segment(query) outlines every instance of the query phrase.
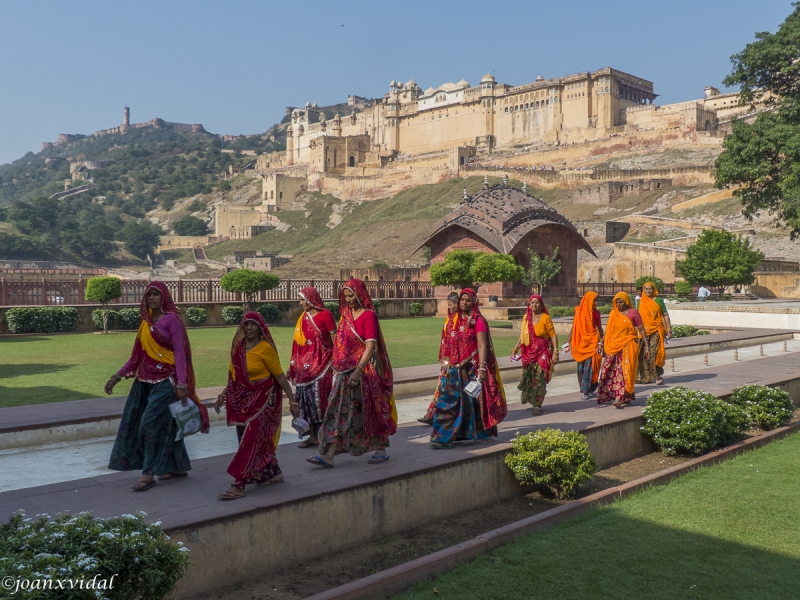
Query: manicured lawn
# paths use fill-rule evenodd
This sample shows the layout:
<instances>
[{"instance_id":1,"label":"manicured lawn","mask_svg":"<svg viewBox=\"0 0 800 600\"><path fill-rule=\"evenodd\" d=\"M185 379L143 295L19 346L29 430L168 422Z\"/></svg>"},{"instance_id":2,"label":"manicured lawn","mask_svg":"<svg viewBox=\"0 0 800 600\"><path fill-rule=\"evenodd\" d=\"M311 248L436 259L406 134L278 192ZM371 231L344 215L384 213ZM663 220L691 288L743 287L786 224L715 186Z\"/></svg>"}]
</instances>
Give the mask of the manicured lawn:
<instances>
[{"instance_id":1,"label":"manicured lawn","mask_svg":"<svg viewBox=\"0 0 800 600\"><path fill-rule=\"evenodd\" d=\"M0 407L100 397L106 380L123 365L129 356L135 338L134 331L107 335L85 334L0 338ZM438 357L442 320L431 318L385 319L381 323L393 367L403 367L435 363ZM226 380L231 341L235 328L189 329L198 387L223 386ZM272 326L272 331L284 369L288 368L294 326ZM517 337L509 330L493 334L498 355L508 355ZM131 383L123 381L115 389L115 394L126 394Z\"/></svg>"},{"instance_id":2,"label":"manicured lawn","mask_svg":"<svg viewBox=\"0 0 800 600\"><path fill-rule=\"evenodd\" d=\"M800 433L725 462L690 473L664 486L652 488L620 502L565 521L555 527L528 536L395 597L396 600L481 598L502 600L529 598L590 599L624 598L720 600L798 598L797 582L800 571L800 484L798 456L800 452Z\"/></svg>"}]
</instances>

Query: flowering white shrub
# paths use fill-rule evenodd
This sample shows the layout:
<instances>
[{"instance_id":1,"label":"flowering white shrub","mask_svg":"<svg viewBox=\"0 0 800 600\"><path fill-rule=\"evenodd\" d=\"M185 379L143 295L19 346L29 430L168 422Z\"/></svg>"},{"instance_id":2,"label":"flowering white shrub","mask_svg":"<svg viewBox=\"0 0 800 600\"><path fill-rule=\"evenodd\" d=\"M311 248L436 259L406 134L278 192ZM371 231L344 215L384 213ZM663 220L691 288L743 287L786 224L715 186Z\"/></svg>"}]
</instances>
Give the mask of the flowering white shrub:
<instances>
[{"instance_id":1,"label":"flowering white shrub","mask_svg":"<svg viewBox=\"0 0 800 600\"><path fill-rule=\"evenodd\" d=\"M756 423L761 429L766 430L777 428L790 422L794 412L795 407L788 392L769 387L749 384L734 390L730 401L744 410L750 422Z\"/></svg>"}]
</instances>

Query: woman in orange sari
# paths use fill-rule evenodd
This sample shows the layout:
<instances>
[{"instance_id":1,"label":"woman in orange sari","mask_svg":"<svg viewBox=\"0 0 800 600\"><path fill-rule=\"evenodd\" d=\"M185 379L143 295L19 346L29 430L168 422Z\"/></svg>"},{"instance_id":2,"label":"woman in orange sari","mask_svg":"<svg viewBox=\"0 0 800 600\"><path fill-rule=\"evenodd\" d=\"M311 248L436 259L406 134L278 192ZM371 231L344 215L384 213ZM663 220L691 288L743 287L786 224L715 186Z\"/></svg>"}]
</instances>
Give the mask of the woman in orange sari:
<instances>
[{"instance_id":1,"label":"woman in orange sari","mask_svg":"<svg viewBox=\"0 0 800 600\"><path fill-rule=\"evenodd\" d=\"M663 384L663 377L665 361L665 340L672 337L671 323L663 301L658 295L658 290L654 283L647 281L643 287L643 293L638 304L637 309L641 316L643 325L651 350L649 359L640 354L636 382L641 383L650 383Z\"/></svg>"},{"instance_id":2,"label":"woman in orange sari","mask_svg":"<svg viewBox=\"0 0 800 600\"><path fill-rule=\"evenodd\" d=\"M251 483L265 485L283 482L284 478L275 456L280 436L282 416L282 390L288 396L293 417L299 415L293 392L282 370L273 339L266 323L258 312L248 312L240 323L232 343L228 382L225 388L218 397L215 407L217 414L225 404L228 426L236 426L239 446L227 470L234 480L230 488L217 495L220 499L231 500L243 497L246 484Z\"/></svg>"},{"instance_id":3,"label":"woman in orange sari","mask_svg":"<svg viewBox=\"0 0 800 600\"><path fill-rule=\"evenodd\" d=\"M179 430L168 405L178 401L185 405L189 400L196 404L200 413L203 434L209 432L209 422L207 410L197 397L189 340L178 311L165 284L154 280L147 287L140 306L141 322L130 359L106 384L104 390L109 396L122 378L135 378L127 399L109 463L110 470L142 470L142 475L133 487L136 492L148 490L155 485L155 476L161 481L185 477L192 467L183 440L174 441Z\"/></svg>"},{"instance_id":4,"label":"woman in orange sari","mask_svg":"<svg viewBox=\"0 0 800 600\"><path fill-rule=\"evenodd\" d=\"M583 400L588 400L597 389L602 355L602 346L603 330L601 316L597 308L598 293L588 292L584 296L575 311L570 339L570 346L571 354L577 365L577 374Z\"/></svg>"},{"instance_id":5,"label":"woman in orange sari","mask_svg":"<svg viewBox=\"0 0 800 600\"><path fill-rule=\"evenodd\" d=\"M389 445L389 437L397 431L397 414L393 393L393 373L374 306L363 282L358 279L351 279L342 286L339 298L341 317L334 342L332 364L334 375L329 402L319 434L320 454L306 460L321 467L333 468L336 454L344 453L359 456L369 451L375 452L368 462L375 465L390 459L386 449Z\"/></svg>"},{"instance_id":6,"label":"woman in orange sari","mask_svg":"<svg viewBox=\"0 0 800 600\"><path fill-rule=\"evenodd\" d=\"M541 296L535 294L530 297L528 307L522 322L520 337L518 343L511 351L512 358L521 351L523 367L522 379L518 387L521 392L521 404L529 403L533 406L533 415L541 415L543 411L542 406L546 393L546 387L550 380L555 366L559 359L558 338L548 311Z\"/></svg>"},{"instance_id":7,"label":"woman in orange sari","mask_svg":"<svg viewBox=\"0 0 800 600\"><path fill-rule=\"evenodd\" d=\"M639 335L644 339L645 356L649 358L650 350L639 313L633 308L629 297L624 291L614 295L613 308L609 318L603 344L605 359L600 370L599 379L598 404L602 404L611 401L614 406L619 409L635 400L635 382L639 353Z\"/></svg>"}]
</instances>

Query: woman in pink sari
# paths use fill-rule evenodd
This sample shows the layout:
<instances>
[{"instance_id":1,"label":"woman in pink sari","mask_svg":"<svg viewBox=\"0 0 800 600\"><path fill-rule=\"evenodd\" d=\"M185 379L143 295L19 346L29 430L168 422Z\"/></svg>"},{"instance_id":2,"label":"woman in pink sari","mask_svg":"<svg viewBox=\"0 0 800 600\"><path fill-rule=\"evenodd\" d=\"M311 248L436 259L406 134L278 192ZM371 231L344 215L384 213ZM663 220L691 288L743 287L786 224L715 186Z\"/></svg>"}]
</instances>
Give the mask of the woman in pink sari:
<instances>
[{"instance_id":1,"label":"woman in pink sari","mask_svg":"<svg viewBox=\"0 0 800 600\"><path fill-rule=\"evenodd\" d=\"M332 363L333 375L332 390L320 433L320 454L306 459L313 464L330 468L334 466L334 455L347 452L356 456L375 450L369 461L373 465L390 459L385 449L389 446L389 436L396 432L397 415L393 394L393 373L374 306L363 282L352 278L343 285L339 298L341 317L334 342Z\"/></svg>"},{"instance_id":2,"label":"woman in pink sari","mask_svg":"<svg viewBox=\"0 0 800 600\"><path fill-rule=\"evenodd\" d=\"M553 324L546 306L541 296L534 294L530 298L528 307L522 323L519 341L511 353L513 357L521 352L523 367L522 379L518 387L521 392L521 403L528 403L533 405L533 415L540 415L543 411L542 406L546 393L546 387L551 378L554 366L559 360L558 340Z\"/></svg>"},{"instance_id":3,"label":"woman in pink sari","mask_svg":"<svg viewBox=\"0 0 800 600\"><path fill-rule=\"evenodd\" d=\"M292 390L282 370L273 339L266 323L258 312L247 312L240 324L232 342L228 384L218 397L215 408L217 412L225 405L228 426L236 426L239 439L239 447L226 471L235 479L230 488L217 495L220 499L231 500L243 497L246 484L268 485L282 482L284 478L275 456L280 436L282 416L282 390L289 397L291 413L295 416L299 414Z\"/></svg>"},{"instance_id":4,"label":"woman in pink sari","mask_svg":"<svg viewBox=\"0 0 800 600\"><path fill-rule=\"evenodd\" d=\"M299 405L300 415L309 425L309 439L299 444L300 449L319 445L317 433L324 417L331 389L333 376L331 366L333 347L336 326L332 313L327 310L317 290L312 287L306 287L299 292L301 307L304 311L296 323L288 379L296 386L295 393Z\"/></svg>"},{"instance_id":5,"label":"woman in pink sari","mask_svg":"<svg viewBox=\"0 0 800 600\"><path fill-rule=\"evenodd\" d=\"M157 280L148 284L140 305L141 322L130 359L105 385L105 392L110 395L115 385L123 378L135 378L127 399L109 463L110 470L142 470L140 480L132 487L136 491L144 491L154 486L156 475L160 481L185 477L192 467L183 440L176 441L177 426L168 405L178 401L186 405L189 400L196 404L200 413L203 433L209 433L209 422L207 410L197 397L189 340L178 311L165 284Z\"/></svg>"},{"instance_id":6,"label":"woman in pink sari","mask_svg":"<svg viewBox=\"0 0 800 600\"><path fill-rule=\"evenodd\" d=\"M452 321L447 348L449 354L443 361L444 374L441 379L433 421L433 430L430 440L431 446L437 449L450 448L455 441L466 440L489 442L497 435L497 426L507 415L506 400L487 321L480 313L476 294L472 289L466 288L461 291L458 310ZM477 397L469 395L465 388L473 381L479 381L480 389Z\"/></svg>"}]
</instances>

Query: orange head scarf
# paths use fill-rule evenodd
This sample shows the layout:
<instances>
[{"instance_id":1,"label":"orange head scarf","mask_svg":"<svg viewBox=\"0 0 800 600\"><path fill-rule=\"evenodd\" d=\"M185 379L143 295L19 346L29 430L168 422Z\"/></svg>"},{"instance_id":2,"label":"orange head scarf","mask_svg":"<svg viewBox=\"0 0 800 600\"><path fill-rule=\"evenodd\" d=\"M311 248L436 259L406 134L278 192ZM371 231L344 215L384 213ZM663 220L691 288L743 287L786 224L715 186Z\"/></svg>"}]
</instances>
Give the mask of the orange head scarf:
<instances>
[{"instance_id":1,"label":"orange head scarf","mask_svg":"<svg viewBox=\"0 0 800 600\"><path fill-rule=\"evenodd\" d=\"M627 392L631 394L634 392L635 378L638 362L639 345L637 339L637 332L631 320L617 308L616 300L620 298L626 303L626 312L633 306L627 293L621 292L614 296L612 303L613 309L609 316L604 342L604 352L611 357L623 352L622 369Z\"/></svg>"},{"instance_id":2,"label":"orange head scarf","mask_svg":"<svg viewBox=\"0 0 800 600\"><path fill-rule=\"evenodd\" d=\"M664 340L666 332L663 317L662 309L656 301L648 296L642 290L642 295L639 302L638 310L641 316L646 335L650 336L657 332L659 335L659 342L656 351L656 365L664 367L665 361L665 353ZM658 295L658 289L654 283L647 281L643 286L652 285L656 296Z\"/></svg>"},{"instance_id":3,"label":"orange head scarf","mask_svg":"<svg viewBox=\"0 0 800 600\"><path fill-rule=\"evenodd\" d=\"M596 351L600 340L600 333L594 322L594 311L593 306L599 294L593 292L588 292L583 297L574 314L572 337L570 341L571 355L576 362L582 362L591 358L592 362L592 383L597 383L601 362L601 355Z\"/></svg>"}]
</instances>

